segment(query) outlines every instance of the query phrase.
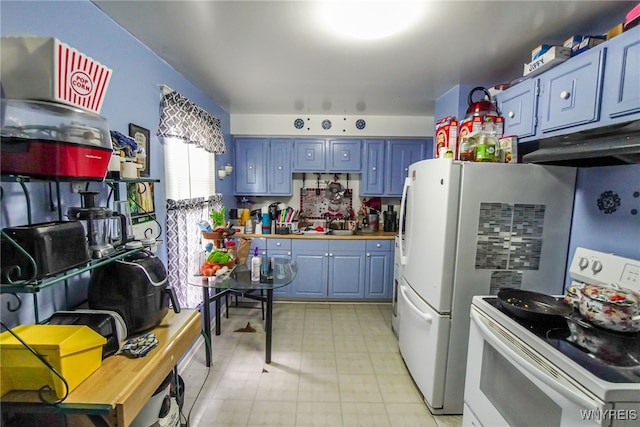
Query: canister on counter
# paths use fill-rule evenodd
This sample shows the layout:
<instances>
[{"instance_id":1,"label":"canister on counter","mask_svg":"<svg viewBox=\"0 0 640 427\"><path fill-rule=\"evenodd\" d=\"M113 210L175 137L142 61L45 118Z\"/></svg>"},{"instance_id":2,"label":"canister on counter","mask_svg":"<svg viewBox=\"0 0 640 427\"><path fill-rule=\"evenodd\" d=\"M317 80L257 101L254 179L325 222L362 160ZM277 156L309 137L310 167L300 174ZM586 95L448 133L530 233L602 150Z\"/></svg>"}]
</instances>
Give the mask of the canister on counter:
<instances>
[{"instance_id":1,"label":"canister on counter","mask_svg":"<svg viewBox=\"0 0 640 427\"><path fill-rule=\"evenodd\" d=\"M240 225L243 226L247 223L246 222L250 220L250 210L245 208L246 209L242 209L240 221Z\"/></svg>"},{"instance_id":2,"label":"canister on counter","mask_svg":"<svg viewBox=\"0 0 640 427\"><path fill-rule=\"evenodd\" d=\"M270 216L268 213L266 214L263 213L262 218L262 234L271 234L271 228L272 226Z\"/></svg>"}]
</instances>

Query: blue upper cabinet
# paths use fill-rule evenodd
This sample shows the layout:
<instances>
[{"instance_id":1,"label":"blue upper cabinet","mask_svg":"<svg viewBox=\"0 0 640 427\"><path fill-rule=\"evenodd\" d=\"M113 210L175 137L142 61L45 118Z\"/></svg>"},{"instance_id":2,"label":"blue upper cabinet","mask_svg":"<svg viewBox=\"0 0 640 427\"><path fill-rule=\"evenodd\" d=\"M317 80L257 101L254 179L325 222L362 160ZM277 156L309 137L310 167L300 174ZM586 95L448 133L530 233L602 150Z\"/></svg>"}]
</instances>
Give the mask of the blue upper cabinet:
<instances>
[{"instance_id":1,"label":"blue upper cabinet","mask_svg":"<svg viewBox=\"0 0 640 427\"><path fill-rule=\"evenodd\" d=\"M605 49L594 49L583 53L560 65L540 75L540 105L541 119L540 128L543 133L597 121L599 117L603 75Z\"/></svg>"},{"instance_id":2,"label":"blue upper cabinet","mask_svg":"<svg viewBox=\"0 0 640 427\"><path fill-rule=\"evenodd\" d=\"M243 195L260 194L267 194L267 170L268 148L268 139L264 138L235 138L235 154L236 158L234 171L235 187L235 193Z\"/></svg>"},{"instance_id":3,"label":"blue upper cabinet","mask_svg":"<svg viewBox=\"0 0 640 427\"><path fill-rule=\"evenodd\" d=\"M361 150L361 140L328 140L328 172L360 172L362 167L361 160L362 153Z\"/></svg>"},{"instance_id":4,"label":"blue upper cabinet","mask_svg":"<svg viewBox=\"0 0 640 427\"><path fill-rule=\"evenodd\" d=\"M364 156L360 189L360 196L379 196L396 197L401 196L405 178L410 164L422 160L431 156L432 151L433 137L424 139L380 140L364 140L363 147Z\"/></svg>"},{"instance_id":5,"label":"blue upper cabinet","mask_svg":"<svg viewBox=\"0 0 640 427\"><path fill-rule=\"evenodd\" d=\"M268 180L268 190L270 195L292 195L292 189L291 153L291 141L288 139L271 139L269 142L269 159Z\"/></svg>"},{"instance_id":6,"label":"blue upper cabinet","mask_svg":"<svg viewBox=\"0 0 640 427\"><path fill-rule=\"evenodd\" d=\"M235 187L235 194L240 195L292 195L291 156L291 141L286 139L250 138L235 138L235 154L236 158L234 171Z\"/></svg>"},{"instance_id":7,"label":"blue upper cabinet","mask_svg":"<svg viewBox=\"0 0 640 427\"><path fill-rule=\"evenodd\" d=\"M426 140L389 140L387 146L386 165L386 170L385 195L394 196L401 196L409 165L425 158Z\"/></svg>"},{"instance_id":8,"label":"blue upper cabinet","mask_svg":"<svg viewBox=\"0 0 640 427\"><path fill-rule=\"evenodd\" d=\"M365 140L363 150L363 164L360 190L360 194L365 196L374 195L380 195L384 194L384 157L386 144L384 140Z\"/></svg>"},{"instance_id":9,"label":"blue upper cabinet","mask_svg":"<svg viewBox=\"0 0 640 427\"><path fill-rule=\"evenodd\" d=\"M322 172L326 170L325 155L325 151L326 147L325 140L321 139L314 140L312 139L296 139L293 143L294 160L293 165L293 172Z\"/></svg>"},{"instance_id":10,"label":"blue upper cabinet","mask_svg":"<svg viewBox=\"0 0 640 427\"><path fill-rule=\"evenodd\" d=\"M590 130L640 119L640 27L636 27L598 46L586 51L547 71L532 79L527 80L497 95L498 106L505 119L505 135L516 135L524 142L570 134Z\"/></svg>"},{"instance_id":11,"label":"blue upper cabinet","mask_svg":"<svg viewBox=\"0 0 640 427\"><path fill-rule=\"evenodd\" d=\"M515 135L522 138L535 135L537 122L536 113L537 105L538 79L531 79L523 82L498 94L496 97L499 111L504 117L504 135Z\"/></svg>"},{"instance_id":12,"label":"blue upper cabinet","mask_svg":"<svg viewBox=\"0 0 640 427\"><path fill-rule=\"evenodd\" d=\"M603 119L621 119L626 120L630 114L640 115L640 25L616 37L607 49L607 56L605 68L605 77L602 106Z\"/></svg>"}]
</instances>

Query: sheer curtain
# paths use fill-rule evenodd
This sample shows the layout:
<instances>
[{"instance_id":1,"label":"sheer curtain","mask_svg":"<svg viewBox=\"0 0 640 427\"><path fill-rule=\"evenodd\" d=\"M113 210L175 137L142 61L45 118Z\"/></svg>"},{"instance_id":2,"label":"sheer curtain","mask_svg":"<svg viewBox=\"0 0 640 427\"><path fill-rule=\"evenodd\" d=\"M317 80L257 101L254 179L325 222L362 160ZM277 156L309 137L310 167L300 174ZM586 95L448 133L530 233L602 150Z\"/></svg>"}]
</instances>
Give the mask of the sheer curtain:
<instances>
[{"instance_id":1,"label":"sheer curtain","mask_svg":"<svg viewBox=\"0 0 640 427\"><path fill-rule=\"evenodd\" d=\"M203 249L201 233L197 224L200 220L209 220L209 213L212 208L220 209L222 205L222 194L215 193L215 180L216 174L214 154L226 152L223 136L218 119L175 91L163 92L160 121L157 135L162 138L165 156L165 184L167 203L167 219L168 283L175 289L181 307L196 308L202 301L202 292L200 288L188 284L189 277L199 270L199 255Z\"/></svg>"},{"instance_id":2,"label":"sheer curtain","mask_svg":"<svg viewBox=\"0 0 640 427\"><path fill-rule=\"evenodd\" d=\"M199 287L188 285L189 276L194 274L199 270L200 264L199 254L203 251L202 236L197 224L200 220L208 218L208 212L213 208L220 209L222 205L222 194L216 194L207 200L201 197L190 199L177 200L167 199L167 229L166 233L167 239L168 263L168 282L175 290L181 307L196 308L202 301L202 291Z\"/></svg>"}]
</instances>

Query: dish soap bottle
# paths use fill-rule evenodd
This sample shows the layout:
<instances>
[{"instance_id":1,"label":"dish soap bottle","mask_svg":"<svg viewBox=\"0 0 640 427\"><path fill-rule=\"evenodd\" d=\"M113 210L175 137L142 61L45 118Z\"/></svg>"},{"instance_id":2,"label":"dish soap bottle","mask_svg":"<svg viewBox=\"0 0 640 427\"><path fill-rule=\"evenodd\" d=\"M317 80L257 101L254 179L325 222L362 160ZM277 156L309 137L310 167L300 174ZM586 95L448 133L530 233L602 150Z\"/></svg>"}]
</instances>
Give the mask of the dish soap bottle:
<instances>
[{"instance_id":1,"label":"dish soap bottle","mask_svg":"<svg viewBox=\"0 0 640 427\"><path fill-rule=\"evenodd\" d=\"M258 247L254 247L254 254L251 260L251 281L254 282L259 282L260 280L261 259L258 252L259 252Z\"/></svg>"}]
</instances>

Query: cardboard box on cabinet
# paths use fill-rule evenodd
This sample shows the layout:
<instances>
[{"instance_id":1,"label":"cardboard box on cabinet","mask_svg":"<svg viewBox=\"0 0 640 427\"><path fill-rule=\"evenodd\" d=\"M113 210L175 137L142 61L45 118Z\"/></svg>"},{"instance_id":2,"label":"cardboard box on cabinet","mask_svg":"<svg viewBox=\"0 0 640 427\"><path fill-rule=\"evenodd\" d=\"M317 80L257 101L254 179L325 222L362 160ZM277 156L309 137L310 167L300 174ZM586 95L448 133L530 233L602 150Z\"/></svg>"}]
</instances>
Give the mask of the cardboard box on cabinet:
<instances>
[{"instance_id":1,"label":"cardboard box on cabinet","mask_svg":"<svg viewBox=\"0 0 640 427\"><path fill-rule=\"evenodd\" d=\"M573 46L571 56L573 57L606 41L606 36L585 36L579 44Z\"/></svg>"},{"instance_id":2,"label":"cardboard box on cabinet","mask_svg":"<svg viewBox=\"0 0 640 427\"><path fill-rule=\"evenodd\" d=\"M560 46L551 46L547 52L533 61L527 64L524 64L523 76L527 76L532 77L541 73L565 61L570 58L572 49Z\"/></svg>"}]
</instances>

